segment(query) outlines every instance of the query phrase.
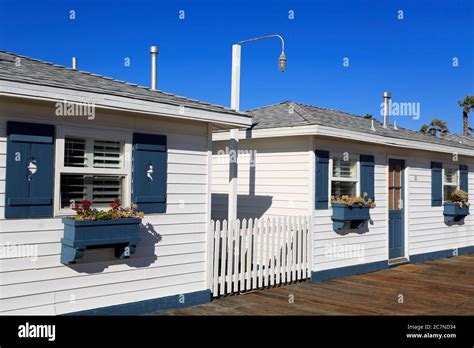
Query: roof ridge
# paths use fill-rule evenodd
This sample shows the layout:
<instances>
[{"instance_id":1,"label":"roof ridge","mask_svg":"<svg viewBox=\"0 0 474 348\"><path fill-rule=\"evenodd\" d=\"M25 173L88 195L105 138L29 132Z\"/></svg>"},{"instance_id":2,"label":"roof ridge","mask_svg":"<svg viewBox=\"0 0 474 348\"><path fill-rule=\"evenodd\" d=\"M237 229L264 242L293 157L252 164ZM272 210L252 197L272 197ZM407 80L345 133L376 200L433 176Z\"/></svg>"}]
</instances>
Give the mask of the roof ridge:
<instances>
[{"instance_id":1,"label":"roof ridge","mask_svg":"<svg viewBox=\"0 0 474 348\"><path fill-rule=\"evenodd\" d=\"M379 120L374 117L375 118L370 119L366 119L364 116L355 114L341 110L318 106L301 103L297 102L301 107L305 108L305 107L323 110L341 113L352 117L356 117L359 119L370 121L372 120L377 124L380 126L383 126L383 123ZM406 128L400 127L397 128L401 129L405 129Z\"/></svg>"},{"instance_id":2,"label":"roof ridge","mask_svg":"<svg viewBox=\"0 0 474 348\"><path fill-rule=\"evenodd\" d=\"M300 112L298 113L303 119L309 123L311 122L309 118L307 117L309 113L308 114L307 110L298 103L296 102L290 102L293 104L297 107ZM306 116L306 117L304 116L305 114Z\"/></svg>"},{"instance_id":3,"label":"roof ridge","mask_svg":"<svg viewBox=\"0 0 474 348\"><path fill-rule=\"evenodd\" d=\"M0 52L14 57L18 57L24 59L40 63L58 68L63 69L70 71L74 71L85 75L108 80L113 81L125 85L131 86L142 89L150 91L159 93L163 95L176 98L185 101L194 102L198 104L198 105L209 106L228 111L237 112L235 113L245 114L245 112L232 110L232 109L224 106L212 103L202 101L198 100L159 90L154 90L148 87L133 83L116 79L114 78L77 69L72 68L64 65L60 65L27 56L22 55L4 50L0 50Z\"/></svg>"},{"instance_id":4,"label":"roof ridge","mask_svg":"<svg viewBox=\"0 0 474 348\"><path fill-rule=\"evenodd\" d=\"M298 104L302 106L303 107L315 108L318 109L331 111L343 113L348 115L360 118L364 118L364 116L351 113L341 110L337 109L333 109L325 107L316 106L303 103L295 102ZM375 118L374 120L376 120Z\"/></svg>"},{"instance_id":5,"label":"roof ridge","mask_svg":"<svg viewBox=\"0 0 474 348\"><path fill-rule=\"evenodd\" d=\"M263 109L268 107L272 107L287 103L291 102L293 101L283 101L281 102L280 102L263 106L261 106L251 109L247 109L246 112L257 111L255 110Z\"/></svg>"},{"instance_id":6,"label":"roof ridge","mask_svg":"<svg viewBox=\"0 0 474 348\"><path fill-rule=\"evenodd\" d=\"M350 113L342 110L328 108L326 107L317 106L290 100L286 100L281 102L264 106L251 109L248 109L247 112L253 111L265 108L279 105L287 103L292 103L299 106L304 109L306 107L337 112L343 113L352 116L364 119L364 116ZM382 124L380 121L374 118L374 120Z\"/></svg>"}]
</instances>

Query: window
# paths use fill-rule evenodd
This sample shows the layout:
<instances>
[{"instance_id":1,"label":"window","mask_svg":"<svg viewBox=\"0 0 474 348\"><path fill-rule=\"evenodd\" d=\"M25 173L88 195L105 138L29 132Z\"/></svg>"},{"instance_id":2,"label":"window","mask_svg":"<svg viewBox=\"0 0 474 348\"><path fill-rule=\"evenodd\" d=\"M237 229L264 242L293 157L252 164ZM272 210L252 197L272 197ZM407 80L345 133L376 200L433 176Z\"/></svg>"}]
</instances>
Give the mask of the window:
<instances>
[{"instance_id":1,"label":"window","mask_svg":"<svg viewBox=\"0 0 474 348\"><path fill-rule=\"evenodd\" d=\"M459 182L458 177L458 170L455 168L451 168L449 167L444 169L444 181L443 185L444 197L444 201L448 200L450 196L458 187Z\"/></svg>"},{"instance_id":2,"label":"window","mask_svg":"<svg viewBox=\"0 0 474 348\"><path fill-rule=\"evenodd\" d=\"M403 165L400 160L390 160L389 163L389 184L388 182L389 196L388 200L389 206L389 210L399 210L403 209L402 196L403 186L402 182L403 178L402 174L403 170Z\"/></svg>"},{"instance_id":3,"label":"window","mask_svg":"<svg viewBox=\"0 0 474 348\"><path fill-rule=\"evenodd\" d=\"M358 174L357 161L355 160L351 160L345 161L341 158L332 158L332 171L331 192L331 196L337 196L348 195L353 196L357 195Z\"/></svg>"},{"instance_id":4,"label":"window","mask_svg":"<svg viewBox=\"0 0 474 348\"><path fill-rule=\"evenodd\" d=\"M85 199L91 200L95 207L108 207L115 198L122 198L122 176L104 176L73 174L61 174L61 209L70 207L72 203Z\"/></svg>"},{"instance_id":5,"label":"window","mask_svg":"<svg viewBox=\"0 0 474 348\"><path fill-rule=\"evenodd\" d=\"M121 160L122 150L122 144L117 141L108 141L88 139L72 138L65 138L65 150L64 165L72 167L109 168L119 169L122 168Z\"/></svg>"},{"instance_id":6,"label":"window","mask_svg":"<svg viewBox=\"0 0 474 348\"><path fill-rule=\"evenodd\" d=\"M60 176L60 209L67 210L73 203L85 199L90 200L95 208L103 208L108 207L115 198L119 198L123 200L124 194L123 190L125 174L124 167L124 142L113 140L109 140L64 136L64 160Z\"/></svg>"},{"instance_id":7,"label":"window","mask_svg":"<svg viewBox=\"0 0 474 348\"><path fill-rule=\"evenodd\" d=\"M85 155L86 153L85 145L86 141L83 139L67 138L65 142L65 166L76 167L85 167L86 159Z\"/></svg>"}]
</instances>

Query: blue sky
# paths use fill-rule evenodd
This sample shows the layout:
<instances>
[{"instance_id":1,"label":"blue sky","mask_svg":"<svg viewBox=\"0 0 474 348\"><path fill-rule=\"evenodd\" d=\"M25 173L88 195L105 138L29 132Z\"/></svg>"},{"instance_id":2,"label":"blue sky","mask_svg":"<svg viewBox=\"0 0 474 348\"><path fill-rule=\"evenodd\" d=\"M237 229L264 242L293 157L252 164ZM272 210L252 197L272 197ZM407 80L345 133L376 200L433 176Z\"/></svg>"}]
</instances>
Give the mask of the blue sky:
<instances>
[{"instance_id":1,"label":"blue sky","mask_svg":"<svg viewBox=\"0 0 474 348\"><path fill-rule=\"evenodd\" d=\"M416 129L436 116L447 121L451 131L460 132L462 127L462 114L456 100L474 92L474 17L472 0L344 1L340 0L314 1L281 0L265 1L200 1L196 0L144 1L73 1L20 1L0 0L0 49L64 65L70 65L71 56L77 56L79 69L149 86L149 45L159 45L158 89L227 106L230 98L231 45L239 40L275 33L284 35L289 66L284 74L277 71L277 60L280 52L279 41L268 40L242 46L241 110L291 100L361 114L379 115L383 91L390 91L395 102L420 102L421 117L418 121L408 117L396 117L398 125ZM343 67L343 58L349 58L349 67ZM71 20L68 13L75 10L76 19ZM179 19L179 10L184 10L185 20ZM123 65L127 56L131 63L130 68ZM453 68L453 57L458 59L459 65ZM294 10L294 19L288 19L290 10ZM398 19L399 10L403 11L403 20Z\"/></svg>"}]
</instances>

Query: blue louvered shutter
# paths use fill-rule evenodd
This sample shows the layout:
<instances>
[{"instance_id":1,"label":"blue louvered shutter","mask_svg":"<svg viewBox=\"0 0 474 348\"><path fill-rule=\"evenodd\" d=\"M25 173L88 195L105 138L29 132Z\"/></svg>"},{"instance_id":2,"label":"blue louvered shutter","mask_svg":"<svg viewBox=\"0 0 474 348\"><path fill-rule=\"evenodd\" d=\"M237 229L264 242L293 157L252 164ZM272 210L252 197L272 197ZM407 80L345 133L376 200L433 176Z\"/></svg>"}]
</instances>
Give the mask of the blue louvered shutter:
<instances>
[{"instance_id":1,"label":"blue louvered shutter","mask_svg":"<svg viewBox=\"0 0 474 348\"><path fill-rule=\"evenodd\" d=\"M436 162L431 162L432 182L431 181L432 206L442 206L443 202L442 187L442 163Z\"/></svg>"},{"instance_id":2,"label":"blue louvered shutter","mask_svg":"<svg viewBox=\"0 0 474 348\"><path fill-rule=\"evenodd\" d=\"M53 194L54 172L54 126L50 125L16 122L8 121L7 126L7 158L5 204L5 218L24 218L47 217L53 216Z\"/></svg>"},{"instance_id":3,"label":"blue louvered shutter","mask_svg":"<svg viewBox=\"0 0 474 348\"><path fill-rule=\"evenodd\" d=\"M316 157L315 180L315 209L328 209L328 205L329 173L329 151L315 150Z\"/></svg>"},{"instance_id":4,"label":"blue louvered shutter","mask_svg":"<svg viewBox=\"0 0 474 348\"><path fill-rule=\"evenodd\" d=\"M132 201L138 205L140 210L146 213L166 213L167 172L167 140L166 136L161 135L134 133L133 138L132 195Z\"/></svg>"},{"instance_id":5,"label":"blue louvered shutter","mask_svg":"<svg viewBox=\"0 0 474 348\"><path fill-rule=\"evenodd\" d=\"M459 169L460 171L460 189L466 192L468 192L468 166L466 165L460 165Z\"/></svg>"},{"instance_id":6,"label":"blue louvered shutter","mask_svg":"<svg viewBox=\"0 0 474 348\"><path fill-rule=\"evenodd\" d=\"M367 192L367 197L375 201L374 182L374 156L370 155L360 155L360 170L361 168L360 177L360 185L361 197Z\"/></svg>"}]
</instances>

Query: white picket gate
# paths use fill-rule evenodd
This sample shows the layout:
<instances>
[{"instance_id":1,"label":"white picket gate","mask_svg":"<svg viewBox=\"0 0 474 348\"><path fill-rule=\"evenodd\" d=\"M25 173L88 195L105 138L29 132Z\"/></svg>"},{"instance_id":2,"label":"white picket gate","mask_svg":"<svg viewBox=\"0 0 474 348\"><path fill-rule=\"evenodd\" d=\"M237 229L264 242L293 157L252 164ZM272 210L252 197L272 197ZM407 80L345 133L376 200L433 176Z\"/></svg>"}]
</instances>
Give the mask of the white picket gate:
<instances>
[{"instance_id":1,"label":"white picket gate","mask_svg":"<svg viewBox=\"0 0 474 348\"><path fill-rule=\"evenodd\" d=\"M299 217L290 217L236 221L228 226L227 221L211 221L210 232L213 238L212 258L210 273L211 289L214 297L222 295L250 290L309 278L309 250L311 234L310 218L305 216Z\"/></svg>"}]
</instances>

